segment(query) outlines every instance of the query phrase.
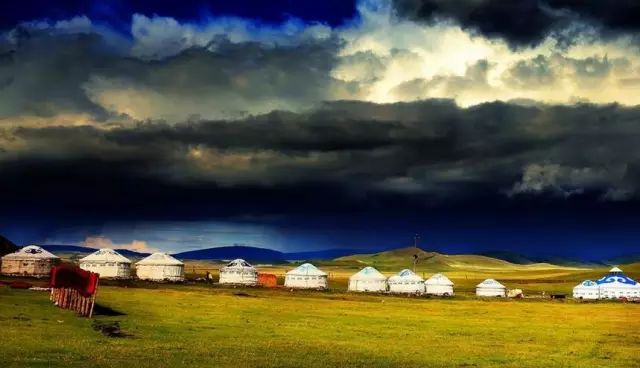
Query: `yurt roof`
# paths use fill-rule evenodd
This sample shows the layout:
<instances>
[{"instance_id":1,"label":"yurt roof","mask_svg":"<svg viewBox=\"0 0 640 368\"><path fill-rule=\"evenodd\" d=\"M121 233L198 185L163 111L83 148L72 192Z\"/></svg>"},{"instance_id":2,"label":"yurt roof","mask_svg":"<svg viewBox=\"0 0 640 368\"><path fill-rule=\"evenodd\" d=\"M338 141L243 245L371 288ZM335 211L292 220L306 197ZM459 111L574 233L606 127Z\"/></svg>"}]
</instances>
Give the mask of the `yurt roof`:
<instances>
[{"instance_id":1,"label":"yurt roof","mask_svg":"<svg viewBox=\"0 0 640 368\"><path fill-rule=\"evenodd\" d=\"M183 263L175 258L165 253L154 253L149 256L136 263L138 265L183 265Z\"/></svg>"},{"instance_id":2,"label":"yurt roof","mask_svg":"<svg viewBox=\"0 0 640 368\"><path fill-rule=\"evenodd\" d=\"M123 256L115 250L107 248L103 248L85 257L80 260L82 262L104 262L127 263L132 263L129 259Z\"/></svg>"},{"instance_id":3,"label":"yurt roof","mask_svg":"<svg viewBox=\"0 0 640 368\"><path fill-rule=\"evenodd\" d=\"M425 281L425 284L430 285L441 285L452 286L454 285L452 281L447 277L441 273L437 273L435 274Z\"/></svg>"},{"instance_id":4,"label":"yurt roof","mask_svg":"<svg viewBox=\"0 0 640 368\"><path fill-rule=\"evenodd\" d=\"M494 279L487 279L476 286L479 288L504 288L506 287Z\"/></svg>"},{"instance_id":5,"label":"yurt roof","mask_svg":"<svg viewBox=\"0 0 640 368\"><path fill-rule=\"evenodd\" d=\"M591 280L585 280L575 287L580 287L597 288L598 286L599 285L595 282Z\"/></svg>"},{"instance_id":6,"label":"yurt roof","mask_svg":"<svg viewBox=\"0 0 640 368\"><path fill-rule=\"evenodd\" d=\"M390 277L389 280L393 280L398 279L408 280L423 281L423 279L412 271L408 269L404 269L397 273L397 274Z\"/></svg>"},{"instance_id":7,"label":"yurt roof","mask_svg":"<svg viewBox=\"0 0 640 368\"><path fill-rule=\"evenodd\" d=\"M224 265L223 269L240 269L249 268L253 269L254 267L243 259L234 259L225 266Z\"/></svg>"},{"instance_id":8,"label":"yurt roof","mask_svg":"<svg viewBox=\"0 0 640 368\"><path fill-rule=\"evenodd\" d=\"M626 285L633 286L638 284L636 281L623 274L622 270L617 267L613 267L609 272L609 273L596 281L597 285Z\"/></svg>"},{"instance_id":9,"label":"yurt roof","mask_svg":"<svg viewBox=\"0 0 640 368\"><path fill-rule=\"evenodd\" d=\"M367 279L386 280L386 276L385 276L376 269L374 267L368 266L351 276L351 279Z\"/></svg>"},{"instance_id":10,"label":"yurt roof","mask_svg":"<svg viewBox=\"0 0 640 368\"><path fill-rule=\"evenodd\" d=\"M326 276L327 274L319 269L313 265L309 263L305 263L292 270L287 272L288 275L295 275L316 276Z\"/></svg>"},{"instance_id":11,"label":"yurt roof","mask_svg":"<svg viewBox=\"0 0 640 368\"><path fill-rule=\"evenodd\" d=\"M10 253L2 257L2 259L55 259L60 258L38 246L34 245L30 245L20 249L16 252Z\"/></svg>"}]
</instances>

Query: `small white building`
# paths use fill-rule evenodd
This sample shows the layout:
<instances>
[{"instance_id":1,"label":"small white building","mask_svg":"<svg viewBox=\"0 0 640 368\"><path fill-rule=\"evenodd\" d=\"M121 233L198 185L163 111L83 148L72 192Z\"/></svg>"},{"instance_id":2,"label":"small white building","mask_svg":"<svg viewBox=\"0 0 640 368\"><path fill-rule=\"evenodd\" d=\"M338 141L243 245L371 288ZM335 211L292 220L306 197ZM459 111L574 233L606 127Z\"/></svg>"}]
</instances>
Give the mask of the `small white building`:
<instances>
[{"instance_id":1,"label":"small white building","mask_svg":"<svg viewBox=\"0 0 640 368\"><path fill-rule=\"evenodd\" d=\"M640 297L640 284L634 280L626 276L620 268L615 267L610 270L608 274L596 281L599 287L600 298L604 299L631 298Z\"/></svg>"},{"instance_id":2,"label":"small white building","mask_svg":"<svg viewBox=\"0 0 640 368\"><path fill-rule=\"evenodd\" d=\"M155 253L147 257L136 263L136 274L138 278L142 280L163 281L184 281L184 263L165 253Z\"/></svg>"},{"instance_id":3,"label":"small white building","mask_svg":"<svg viewBox=\"0 0 640 368\"><path fill-rule=\"evenodd\" d=\"M285 287L296 288L323 289L327 287L327 274L309 263L305 263L292 270L287 272L285 278Z\"/></svg>"},{"instance_id":4,"label":"small white building","mask_svg":"<svg viewBox=\"0 0 640 368\"><path fill-rule=\"evenodd\" d=\"M432 295L447 296L454 296L453 286L453 282L444 275L440 273L436 273L425 281L425 286L426 294Z\"/></svg>"},{"instance_id":5,"label":"small white building","mask_svg":"<svg viewBox=\"0 0 640 368\"><path fill-rule=\"evenodd\" d=\"M597 283L591 280L586 280L581 283L573 288L573 298L578 299L599 299L600 297L599 287Z\"/></svg>"},{"instance_id":6,"label":"small white building","mask_svg":"<svg viewBox=\"0 0 640 368\"><path fill-rule=\"evenodd\" d=\"M387 289L387 278L375 268L369 266L364 268L350 277L348 288L349 291L372 292L385 292Z\"/></svg>"},{"instance_id":7,"label":"small white building","mask_svg":"<svg viewBox=\"0 0 640 368\"><path fill-rule=\"evenodd\" d=\"M482 282L476 286L476 296L506 297L506 287L497 281L493 279L487 279Z\"/></svg>"},{"instance_id":8,"label":"small white building","mask_svg":"<svg viewBox=\"0 0 640 368\"><path fill-rule=\"evenodd\" d=\"M388 278L387 282L389 286L389 292L394 293L421 294L425 291L424 281L421 277L417 275L412 271L408 269L404 269L398 273Z\"/></svg>"},{"instance_id":9,"label":"small white building","mask_svg":"<svg viewBox=\"0 0 640 368\"><path fill-rule=\"evenodd\" d=\"M105 278L128 279L131 275L131 261L113 249L103 248L81 259L80 260L80 268L89 271L94 272L99 274L100 278Z\"/></svg>"},{"instance_id":10,"label":"small white building","mask_svg":"<svg viewBox=\"0 0 640 368\"><path fill-rule=\"evenodd\" d=\"M258 271L250 264L242 259L235 259L227 264L226 266L220 269L220 274L219 283L223 284L257 285L257 279Z\"/></svg>"},{"instance_id":11,"label":"small white building","mask_svg":"<svg viewBox=\"0 0 640 368\"><path fill-rule=\"evenodd\" d=\"M15 252L7 254L1 258L0 272L4 275L42 277L48 277L52 268L60 261L59 257L36 245L30 245L20 249Z\"/></svg>"}]
</instances>

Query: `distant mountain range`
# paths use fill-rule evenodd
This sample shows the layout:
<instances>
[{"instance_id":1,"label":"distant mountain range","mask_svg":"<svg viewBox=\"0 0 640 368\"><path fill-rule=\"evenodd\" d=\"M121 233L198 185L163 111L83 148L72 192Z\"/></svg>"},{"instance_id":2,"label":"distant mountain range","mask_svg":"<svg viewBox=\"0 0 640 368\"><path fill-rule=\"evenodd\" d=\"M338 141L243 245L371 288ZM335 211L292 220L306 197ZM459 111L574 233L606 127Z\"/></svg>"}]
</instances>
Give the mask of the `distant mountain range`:
<instances>
[{"instance_id":1,"label":"distant mountain range","mask_svg":"<svg viewBox=\"0 0 640 368\"><path fill-rule=\"evenodd\" d=\"M263 261L272 262L285 260L284 254L281 252L264 248L241 246L227 246L229 247L210 248L184 252L174 254L174 256L180 259L207 260L228 260L237 258L241 258L250 261Z\"/></svg>"},{"instance_id":2,"label":"distant mountain range","mask_svg":"<svg viewBox=\"0 0 640 368\"><path fill-rule=\"evenodd\" d=\"M340 260L344 257L376 253L382 251L378 249L331 249L303 252L282 252L265 248L236 245L231 246L211 248L182 252L172 255L179 259L202 260L228 260L236 258L241 258L254 262L283 262L295 260ZM633 254L602 260L588 260L566 257L542 256L530 256L515 252L503 251L486 251L475 254L475 255L516 264L526 265L536 263L547 263L565 266L576 266L624 264L640 262L640 254ZM68 253L89 254L98 249L88 247L68 245L41 245L47 250L53 253ZM6 254L14 251L18 248L6 238L0 236L0 254ZM120 253L129 258L142 258L150 254L122 249L117 249ZM451 257L464 255L448 255ZM435 254L435 252L425 252Z\"/></svg>"},{"instance_id":3,"label":"distant mountain range","mask_svg":"<svg viewBox=\"0 0 640 368\"><path fill-rule=\"evenodd\" d=\"M41 245L41 247L48 251L52 253L70 253L89 254L94 252L99 249L88 247L68 245ZM134 258L142 258L151 254L149 253L142 253L124 249L115 249L124 256Z\"/></svg>"},{"instance_id":4,"label":"distant mountain range","mask_svg":"<svg viewBox=\"0 0 640 368\"><path fill-rule=\"evenodd\" d=\"M173 256L178 258L185 259L205 260L209 259L218 260L227 260L237 258L242 258L249 261L274 262L281 262L293 260L328 260L347 255L357 253L352 249L333 249L317 251L288 253L272 250L271 249L236 245L237 246L218 247L178 253Z\"/></svg>"},{"instance_id":5,"label":"distant mountain range","mask_svg":"<svg viewBox=\"0 0 640 368\"><path fill-rule=\"evenodd\" d=\"M357 251L352 249L333 249L317 251L304 252L286 253L265 248L242 246L227 246L225 247L210 248L183 252L173 254L173 256L180 259L201 260L228 260L238 258L242 258L248 261L259 262L285 262L291 260L328 260L347 255L357 253ZM71 253L88 254L96 251L97 249L88 247L65 245L42 245L43 248L53 253ZM117 249L118 252L127 257L140 258L150 255L147 253L142 253L129 250Z\"/></svg>"}]
</instances>

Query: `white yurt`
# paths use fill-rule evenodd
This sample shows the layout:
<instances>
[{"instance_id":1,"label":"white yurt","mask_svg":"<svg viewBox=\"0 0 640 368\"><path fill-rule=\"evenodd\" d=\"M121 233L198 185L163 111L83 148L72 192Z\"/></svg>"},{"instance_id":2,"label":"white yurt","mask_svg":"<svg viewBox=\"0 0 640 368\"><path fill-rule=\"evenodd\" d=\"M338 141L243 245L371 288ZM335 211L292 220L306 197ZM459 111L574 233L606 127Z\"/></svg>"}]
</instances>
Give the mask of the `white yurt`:
<instances>
[{"instance_id":1,"label":"white yurt","mask_svg":"<svg viewBox=\"0 0 640 368\"><path fill-rule=\"evenodd\" d=\"M401 293L422 294L425 290L424 281L421 277L417 275L412 271L408 269L403 269L399 273L388 278L387 282L389 286L389 292L396 293Z\"/></svg>"},{"instance_id":2,"label":"white yurt","mask_svg":"<svg viewBox=\"0 0 640 368\"><path fill-rule=\"evenodd\" d=\"M374 292L385 292L387 289L387 278L375 268L368 266L351 276L349 280L348 291Z\"/></svg>"},{"instance_id":3,"label":"white yurt","mask_svg":"<svg viewBox=\"0 0 640 368\"><path fill-rule=\"evenodd\" d=\"M219 284L232 284L255 285L257 284L257 270L249 263L242 259L235 259L227 264L226 266L220 269L220 273Z\"/></svg>"},{"instance_id":4,"label":"white yurt","mask_svg":"<svg viewBox=\"0 0 640 368\"><path fill-rule=\"evenodd\" d=\"M476 296L489 296L506 297L506 287L497 281L493 279L487 279L482 282L476 286Z\"/></svg>"},{"instance_id":5,"label":"white yurt","mask_svg":"<svg viewBox=\"0 0 640 368\"><path fill-rule=\"evenodd\" d=\"M600 298L607 299L614 299L624 297L628 298L635 297L640 297L640 285L634 280L626 276L620 268L615 267L610 270L608 274L596 281L599 287Z\"/></svg>"},{"instance_id":6,"label":"white yurt","mask_svg":"<svg viewBox=\"0 0 640 368\"><path fill-rule=\"evenodd\" d=\"M327 277L328 275L311 264L305 263L292 270L287 272L285 278L285 287L298 288L305 288L320 289L327 288Z\"/></svg>"},{"instance_id":7,"label":"white yurt","mask_svg":"<svg viewBox=\"0 0 640 368\"><path fill-rule=\"evenodd\" d=\"M147 257L136 263L136 274L138 278L142 280L163 281L184 281L184 263L165 253L155 253Z\"/></svg>"},{"instance_id":8,"label":"white yurt","mask_svg":"<svg viewBox=\"0 0 640 368\"><path fill-rule=\"evenodd\" d=\"M453 286L453 282L449 278L444 275L440 273L436 273L425 281L425 286L426 294L435 295L446 296L450 296L454 295Z\"/></svg>"},{"instance_id":9,"label":"white yurt","mask_svg":"<svg viewBox=\"0 0 640 368\"><path fill-rule=\"evenodd\" d=\"M101 249L81 259L80 260L80 268L89 271L94 272L99 274L100 278L107 278L128 279L131 275L131 261L113 249L104 248L106 249Z\"/></svg>"},{"instance_id":10,"label":"white yurt","mask_svg":"<svg viewBox=\"0 0 640 368\"><path fill-rule=\"evenodd\" d=\"M591 280L586 280L581 283L573 288L573 298L578 299L600 299L599 287L597 283Z\"/></svg>"},{"instance_id":11,"label":"white yurt","mask_svg":"<svg viewBox=\"0 0 640 368\"><path fill-rule=\"evenodd\" d=\"M43 277L49 276L51 269L61 260L57 256L36 245L30 245L20 249L15 252L7 254L1 258L2 262L0 272L4 275Z\"/></svg>"}]
</instances>

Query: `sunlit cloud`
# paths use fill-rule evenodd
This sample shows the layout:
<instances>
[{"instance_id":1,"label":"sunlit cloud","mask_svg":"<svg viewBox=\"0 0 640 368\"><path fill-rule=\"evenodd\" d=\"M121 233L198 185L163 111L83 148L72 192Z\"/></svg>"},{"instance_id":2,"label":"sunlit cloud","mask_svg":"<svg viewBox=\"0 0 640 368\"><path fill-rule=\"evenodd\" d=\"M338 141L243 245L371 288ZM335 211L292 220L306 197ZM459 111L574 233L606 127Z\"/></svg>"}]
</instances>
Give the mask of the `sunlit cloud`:
<instances>
[{"instance_id":1,"label":"sunlit cloud","mask_svg":"<svg viewBox=\"0 0 640 368\"><path fill-rule=\"evenodd\" d=\"M102 236L89 236L80 244L83 246L99 249L105 248L118 249L122 249L134 251L142 253L151 253L159 251L158 248L149 245L147 242L139 240L133 240L129 243L115 243L110 239L106 237Z\"/></svg>"}]
</instances>

